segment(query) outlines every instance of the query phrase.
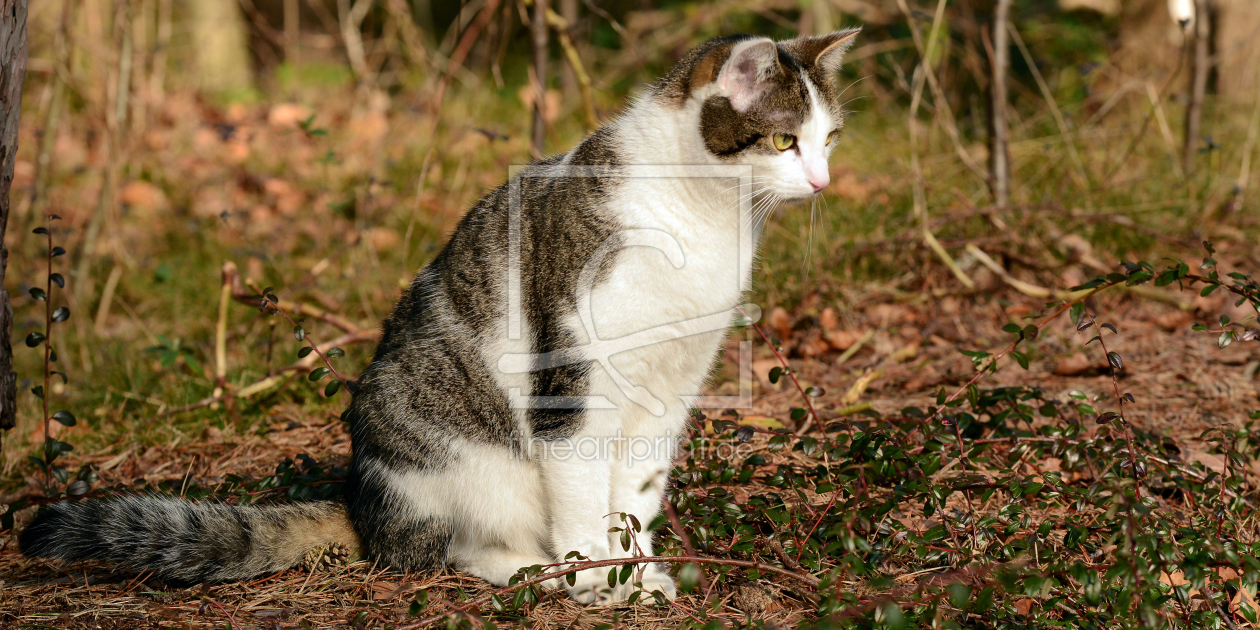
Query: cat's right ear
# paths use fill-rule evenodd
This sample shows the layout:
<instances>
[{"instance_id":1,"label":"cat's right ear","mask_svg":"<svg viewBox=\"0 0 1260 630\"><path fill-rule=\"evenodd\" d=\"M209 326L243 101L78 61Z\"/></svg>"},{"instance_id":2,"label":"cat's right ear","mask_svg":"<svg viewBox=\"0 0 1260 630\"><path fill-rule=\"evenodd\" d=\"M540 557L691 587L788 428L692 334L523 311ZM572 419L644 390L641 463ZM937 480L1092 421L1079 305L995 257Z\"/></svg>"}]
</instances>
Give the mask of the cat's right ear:
<instances>
[{"instance_id":1,"label":"cat's right ear","mask_svg":"<svg viewBox=\"0 0 1260 630\"><path fill-rule=\"evenodd\" d=\"M761 97L769 86L769 78L776 74L779 68L778 51L775 43L766 37L741 41L735 44L717 76L716 84L721 93L726 96L735 110L741 113L748 111Z\"/></svg>"}]
</instances>

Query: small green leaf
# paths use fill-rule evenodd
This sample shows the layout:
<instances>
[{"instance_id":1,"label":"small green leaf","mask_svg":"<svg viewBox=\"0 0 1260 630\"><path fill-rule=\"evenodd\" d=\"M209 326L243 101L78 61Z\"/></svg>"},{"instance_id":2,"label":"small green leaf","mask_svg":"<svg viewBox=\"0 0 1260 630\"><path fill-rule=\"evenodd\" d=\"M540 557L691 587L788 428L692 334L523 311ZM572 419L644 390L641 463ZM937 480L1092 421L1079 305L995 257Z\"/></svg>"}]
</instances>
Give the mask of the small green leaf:
<instances>
[{"instance_id":1,"label":"small green leaf","mask_svg":"<svg viewBox=\"0 0 1260 630\"><path fill-rule=\"evenodd\" d=\"M336 358L345 356L345 350L336 347L329 350L326 354L329 358Z\"/></svg>"},{"instance_id":2,"label":"small green leaf","mask_svg":"<svg viewBox=\"0 0 1260 630\"><path fill-rule=\"evenodd\" d=\"M1079 302L1071 306L1070 313L1070 317L1074 326L1079 324L1083 315L1085 310L1085 306L1083 302Z\"/></svg>"},{"instance_id":3,"label":"small green leaf","mask_svg":"<svg viewBox=\"0 0 1260 630\"><path fill-rule=\"evenodd\" d=\"M907 621L899 605L893 601L883 605L884 625L893 630L900 630L907 627Z\"/></svg>"},{"instance_id":4,"label":"small green leaf","mask_svg":"<svg viewBox=\"0 0 1260 630\"><path fill-rule=\"evenodd\" d=\"M49 280L60 288L64 288L65 284L64 278L61 274L57 273L53 273L49 275Z\"/></svg>"},{"instance_id":5,"label":"small green leaf","mask_svg":"<svg viewBox=\"0 0 1260 630\"><path fill-rule=\"evenodd\" d=\"M298 341L303 341L306 335L306 331L299 325L295 325L293 331L295 336Z\"/></svg>"},{"instance_id":6,"label":"small green leaf","mask_svg":"<svg viewBox=\"0 0 1260 630\"><path fill-rule=\"evenodd\" d=\"M693 592L699 584L701 576L701 570L695 563L688 563L682 567L679 573L679 586L683 592Z\"/></svg>"},{"instance_id":7,"label":"small green leaf","mask_svg":"<svg viewBox=\"0 0 1260 630\"><path fill-rule=\"evenodd\" d=\"M972 588L966 584L955 582L946 587L950 603L956 608L962 609L971 597Z\"/></svg>"},{"instance_id":8,"label":"small green leaf","mask_svg":"<svg viewBox=\"0 0 1260 630\"><path fill-rule=\"evenodd\" d=\"M335 395L339 390L342 384L340 380L332 380L325 388L324 393L325 397L331 397Z\"/></svg>"},{"instance_id":9,"label":"small green leaf","mask_svg":"<svg viewBox=\"0 0 1260 630\"><path fill-rule=\"evenodd\" d=\"M50 255L53 257L58 257L64 255L66 252L65 248L58 246L52 248Z\"/></svg>"},{"instance_id":10,"label":"small green leaf","mask_svg":"<svg viewBox=\"0 0 1260 630\"><path fill-rule=\"evenodd\" d=\"M198 360L192 354L184 354L183 357L186 364L193 372L200 376L204 376L204 372L199 364Z\"/></svg>"},{"instance_id":11,"label":"small green leaf","mask_svg":"<svg viewBox=\"0 0 1260 630\"><path fill-rule=\"evenodd\" d=\"M428 606L428 594L427 589L419 591L415 598L410 605L408 613L412 616L416 616Z\"/></svg>"},{"instance_id":12,"label":"small green leaf","mask_svg":"<svg viewBox=\"0 0 1260 630\"><path fill-rule=\"evenodd\" d=\"M47 296L45 290L37 287L33 287L28 290L29 295L36 300L46 300Z\"/></svg>"},{"instance_id":13,"label":"small green leaf","mask_svg":"<svg viewBox=\"0 0 1260 630\"><path fill-rule=\"evenodd\" d=\"M1235 333L1234 331L1223 331L1218 338L1218 348L1224 348L1230 345L1234 341Z\"/></svg>"},{"instance_id":14,"label":"small green leaf","mask_svg":"<svg viewBox=\"0 0 1260 630\"><path fill-rule=\"evenodd\" d=\"M59 411L52 415L52 419L67 427L75 426L77 420L70 412L62 410L64 411Z\"/></svg>"},{"instance_id":15,"label":"small green leaf","mask_svg":"<svg viewBox=\"0 0 1260 630\"><path fill-rule=\"evenodd\" d=\"M45 235L49 234L49 230L44 227L38 227L33 230L34 235L35 234Z\"/></svg>"},{"instance_id":16,"label":"small green leaf","mask_svg":"<svg viewBox=\"0 0 1260 630\"><path fill-rule=\"evenodd\" d=\"M773 367L769 373L768 378L771 384L777 384L783 373L783 368L779 367Z\"/></svg>"},{"instance_id":17,"label":"small green leaf","mask_svg":"<svg viewBox=\"0 0 1260 630\"><path fill-rule=\"evenodd\" d=\"M29 347L34 348L38 346L46 339L45 335L39 332L32 332L25 338L25 344Z\"/></svg>"},{"instance_id":18,"label":"small green leaf","mask_svg":"<svg viewBox=\"0 0 1260 630\"><path fill-rule=\"evenodd\" d=\"M310 346L304 346L298 351L297 356L300 358L304 358L313 352L313 348Z\"/></svg>"},{"instance_id":19,"label":"small green leaf","mask_svg":"<svg viewBox=\"0 0 1260 630\"><path fill-rule=\"evenodd\" d=\"M65 306L61 306L53 311L51 318L51 322L59 323L67 320L70 316L70 310Z\"/></svg>"},{"instance_id":20,"label":"small green leaf","mask_svg":"<svg viewBox=\"0 0 1260 630\"><path fill-rule=\"evenodd\" d=\"M308 376L309 381L316 381L320 380L325 376L331 372L327 367L320 367L314 369Z\"/></svg>"}]
</instances>

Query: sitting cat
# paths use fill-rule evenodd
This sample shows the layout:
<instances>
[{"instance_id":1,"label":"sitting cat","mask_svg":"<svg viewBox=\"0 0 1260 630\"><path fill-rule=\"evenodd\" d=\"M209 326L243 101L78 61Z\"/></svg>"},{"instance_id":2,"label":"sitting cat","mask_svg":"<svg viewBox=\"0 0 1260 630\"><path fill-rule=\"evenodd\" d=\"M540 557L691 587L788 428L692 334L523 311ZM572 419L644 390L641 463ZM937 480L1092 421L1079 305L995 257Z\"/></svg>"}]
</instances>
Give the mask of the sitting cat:
<instances>
[{"instance_id":1,"label":"sitting cat","mask_svg":"<svg viewBox=\"0 0 1260 630\"><path fill-rule=\"evenodd\" d=\"M240 579L293 567L313 548L340 542L396 569L423 570L449 566L503 586L524 566L562 563L570 550L595 560L654 554L649 532L628 552L610 530L626 512L646 526L657 516L689 408L712 366L747 283L764 214L777 202L810 198L829 184L828 161L842 123L835 82L842 56L857 30L780 41L744 35L713 39L692 50L626 111L568 152L523 168L473 206L440 254L416 276L385 323L382 340L356 387L346 415L354 449L343 501L235 507L154 496L63 502L44 508L19 538L24 554L70 560L100 559L184 583ZM573 584L554 578L580 602L623 600L635 586L608 588L605 567L579 572ZM636 581L673 599L676 585L663 566L648 565Z\"/></svg>"}]
</instances>

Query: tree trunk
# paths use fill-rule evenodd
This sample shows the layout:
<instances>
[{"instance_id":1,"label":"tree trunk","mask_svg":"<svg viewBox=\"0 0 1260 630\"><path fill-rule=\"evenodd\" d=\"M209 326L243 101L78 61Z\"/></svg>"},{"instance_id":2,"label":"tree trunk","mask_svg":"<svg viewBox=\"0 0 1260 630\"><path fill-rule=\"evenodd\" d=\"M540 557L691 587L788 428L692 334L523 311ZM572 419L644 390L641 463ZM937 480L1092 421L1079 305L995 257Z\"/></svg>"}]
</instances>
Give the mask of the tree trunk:
<instances>
[{"instance_id":1,"label":"tree trunk","mask_svg":"<svg viewBox=\"0 0 1260 630\"><path fill-rule=\"evenodd\" d=\"M1257 9L1255 0L1216 0L1216 22L1217 30L1215 40L1219 58L1218 73L1218 87L1220 96L1236 101L1249 102L1260 88L1260 78L1255 70L1260 67L1260 13Z\"/></svg>"},{"instance_id":2,"label":"tree trunk","mask_svg":"<svg viewBox=\"0 0 1260 630\"><path fill-rule=\"evenodd\" d=\"M1202 110L1211 69L1210 56L1210 25L1208 0L1195 0L1196 14L1194 25L1193 49L1190 98L1186 111L1183 153L1183 168L1187 176L1193 172L1200 141Z\"/></svg>"},{"instance_id":3,"label":"tree trunk","mask_svg":"<svg viewBox=\"0 0 1260 630\"><path fill-rule=\"evenodd\" d=\"M196 57L198 87L209 92L228 93L246 90L252 86L251 64L248 43L248 30L237 2L232 0L189 0L187 19Z\"/></svg>"},{"instance_id":4,"label":"tree trunk","mask_svg":"<svg viewBox=\"0 0 1260 630\"><path fill-rule=\"evenodd\" d=\"M546 104L548 45L548 31L545 18L548 5L547 0L534 0L531 31L534 71L536 80L531 148L535 158L543 158L546 129L546 121L544 113Z\"/></svg>"},{"instance_id":5,"label":"tree trunk","mask_svg":"<svg viewBox=\"0 0 1260 630\"><path fill-rule=\"evenodd\" d=\"M10 207L10 194L16 157L21 99L27 59L27 0L0 0L0 428L8 430L16 425L16 377L14 371L11 339L13 316L9 295L3 288L8 256L4 243Z\"/></svg>"},{"instance_id":6,"label":"tree trunk","mask_svg":"<svg viewBox=\"0 0 1260 630\"><path fill-rule=\"evenodd\" d=\"M995 206L1004 207L1009 204L1009 167L1007 110L1008 100L1007 80L1009 69L1009 39L1007 29L1011 0L998 0L992 22L991 78L990 87L990 135L989 139L990 167L990 184Z\"/></svg>"},{"instance_id":7,"label":"tree trunk","mask_svg":"<svg viewBox=\"0 0 1260 630\"><path fill-rule=\"evenodd\" d=\"M579 99L579 84L571 66L567 64L562 64L561 79L564 98L564 102L571 103ZM571 29L578 23L579 15L579 0L560 0L559 9L560 14ZM571 31L570 36L575 35Z\"/></svg>"}]
</instances>

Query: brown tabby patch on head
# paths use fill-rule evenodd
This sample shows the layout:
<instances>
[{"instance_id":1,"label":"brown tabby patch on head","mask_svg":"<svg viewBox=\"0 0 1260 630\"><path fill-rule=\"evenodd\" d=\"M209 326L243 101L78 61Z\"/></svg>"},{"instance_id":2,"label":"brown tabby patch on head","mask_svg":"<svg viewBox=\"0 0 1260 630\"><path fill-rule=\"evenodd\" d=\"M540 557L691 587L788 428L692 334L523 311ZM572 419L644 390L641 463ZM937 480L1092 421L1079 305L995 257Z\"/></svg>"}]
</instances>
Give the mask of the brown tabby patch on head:
<instances>
[{"instance_id":1,"label":"brown tabby patch on head","mask_svg":"<svg viewBox=\"0 0 1260 630\"><path fill-rule=\"evenodd\" d=\"M795 57L800 60L807 76L819 92L822 101L820 105L831 109L832 119L839 121L842 115L837 99L836 77L843 54L851 45L859 30L851 29L843 31L838 31L827 35L802 37L778 43L780 48L786 50Z\"/></svg>"},{"instance_id":2,"label":"brown tabby patch on head","mask_svg":"<svg viewBox=\"0 0 1260 630\"><path fill-rule=\"evenodd\" d=\"M702 106L700 129L707 151L720 158L733 159L746 151L769 154L777 153L769 139L776 133L795 134L803 123L811 105L808 90L802 74L815 86L821 99L820 106L830 109L832 120L841 121L841 112L836 100L835 75L839 68L839 59L858 31L854 29L821 36L803 37L776 43L778 61L777 68L762 79L764 90L751 108L742 112L737 110L726 96L717 95L709 97ZM690 51L650 90L653 96L675 107L682 107L693 94L716 81L737 44L757 38L750 35L735 35L710 40Z\"/></svg>"}]
</instances>

